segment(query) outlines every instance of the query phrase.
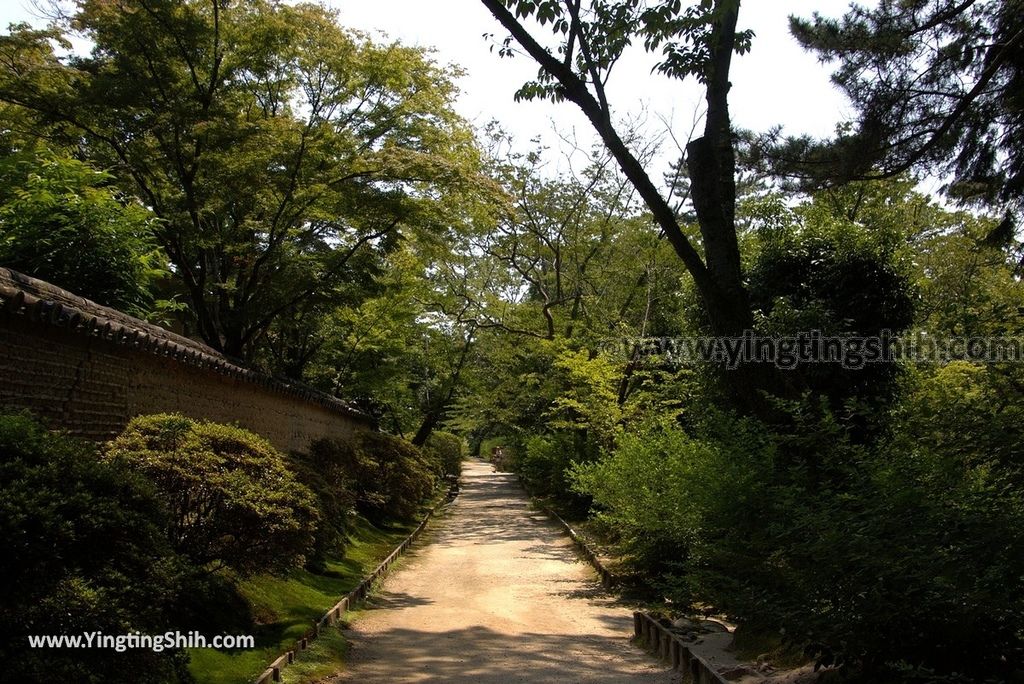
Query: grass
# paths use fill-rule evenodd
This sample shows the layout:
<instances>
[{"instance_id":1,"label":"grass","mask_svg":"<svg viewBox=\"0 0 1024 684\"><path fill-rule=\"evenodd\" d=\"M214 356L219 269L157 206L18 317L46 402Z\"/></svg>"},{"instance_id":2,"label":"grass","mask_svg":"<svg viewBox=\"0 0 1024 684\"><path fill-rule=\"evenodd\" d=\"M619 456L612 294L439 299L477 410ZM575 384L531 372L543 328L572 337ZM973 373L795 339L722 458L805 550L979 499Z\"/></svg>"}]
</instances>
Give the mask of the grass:
<instances>
[{"instance_id":1,"label":"grass","mask_svg":"<svg viewBox=\"0 0 1024 684\"><path fill-rule=\"evenodd\" d=\"M310 644L308 649L297 657L295 663L282 670L282 682L286 684L307 684L318 681L338 672L344 665L349 645L338 627L331 627L321 632L321 636ZM342 623L346 624L356 619L367 607L363 604L348 612L343 616ZM405 562L405 557L397 559L390 572L400 569ZM371 595L376 589L376 583L371 589Z\"/></svg>"},{"instance_id":2,"label":"grass","mask_svg":"<svg viewBox=\"0 0 1024 684\"><path fill-rule=\"evenodd\" d=\"M316 681L336 673L346 657L348 650L348 644L338 627L330 627L321 631L320 637L313 643L309 649L301 653L293 664L282 670L282 681L286 684L305 684L312 681Z\"/></svg>"},{"instance_id":3,"label":"grass","mask_svg":"<svg viewBox=\"0 0 1024 684\"><path fill-rule=\"evenodd\" d=\"M212 649L190 650L190 671L198 684L245 684L260 674L272 660L288 649L335 603L358 584L415 526L416 522L380 529L359 517L353 521L344 557L329 559L325 573L319 574L297 568L284 576L261 575L239 582L239 591L251 605L255 623L252 632L256 638L256 649L221 651ZM313 658L301 658L315 669L317 659L329 660L335 672L343 652L339 630L330 630L331 635ZM287 670L299 667L293 664Z\"/></svg>"}]
</instances>

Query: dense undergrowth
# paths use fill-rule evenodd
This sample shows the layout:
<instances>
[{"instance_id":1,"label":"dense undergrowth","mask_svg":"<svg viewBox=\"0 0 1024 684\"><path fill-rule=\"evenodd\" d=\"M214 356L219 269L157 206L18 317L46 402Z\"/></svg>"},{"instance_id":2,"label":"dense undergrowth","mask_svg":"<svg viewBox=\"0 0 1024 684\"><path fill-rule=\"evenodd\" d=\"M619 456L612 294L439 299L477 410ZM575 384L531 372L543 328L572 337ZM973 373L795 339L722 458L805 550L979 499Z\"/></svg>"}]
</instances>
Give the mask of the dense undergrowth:
<instances>
[{"instance_id":1,"label":"dense undergrowth","mask_svg":"<svg viewBox=\"0 0 1024 684\"><path fill-rule=\"evenodd\" d=\"M309 455L285 456L259 436L236 427L197 421L173 414L134 418L119 437L99 447L45 429L26 414L0 415L0 527L13 545L3 562L5 612L0 621L7 675L18 681L135 682L236 682L249 680L298 639L325 610L354 587L411 529L445 476L457 473L462 441L441 433L422 451L395 437L369 431L358 433L352 442L324 441L313 444ZM219 634L255 635L256 648L230 651L166 649L33 650L24 647L28 634L82 634L97 630L107 634L197 632L209 638Z\"/></svg>"},{"instance_id":2,"label":"dense undergrowth","mask_svg":"<svg viewBox=\"0 0 1024 684\"><path fill-rule=\"evenodd\" d=\"M587 525L655 595L669 598L672 612L722 615L740 624L737 640L795 658L814 659L827 679L863 682L1012 682L1024 680L1024 452L1024 377L1018 364L961 361L794 365L783 377L802 390L796 395L767 397L772 409L756 418L730 408L714 371L656 356L626 363L633 380L624 402L608 372L624 362L608 354L579 357L569 340L507 358L511 377L550 364L547 384L534 384L520 403L546 405L548 410L483 428L479 447L488 456L498 445L505 465L518 473L534 494L551 500L566 514L589 519ZM913 197L871 196L869 210L856 225L845 218L842 194L793 209L760 205L762 227L747 245L765 334L814 329L836 335L872 335L909 330L920 339L1021 334L1024 289L1000 250L984 244L985 222L929 208L922 226L953 223L954 230L918 234L904 212L918 201ZM970 263L969 281L956 263ZM701 330L699 312L689 325Z\"/></svg>"}]
</instances>

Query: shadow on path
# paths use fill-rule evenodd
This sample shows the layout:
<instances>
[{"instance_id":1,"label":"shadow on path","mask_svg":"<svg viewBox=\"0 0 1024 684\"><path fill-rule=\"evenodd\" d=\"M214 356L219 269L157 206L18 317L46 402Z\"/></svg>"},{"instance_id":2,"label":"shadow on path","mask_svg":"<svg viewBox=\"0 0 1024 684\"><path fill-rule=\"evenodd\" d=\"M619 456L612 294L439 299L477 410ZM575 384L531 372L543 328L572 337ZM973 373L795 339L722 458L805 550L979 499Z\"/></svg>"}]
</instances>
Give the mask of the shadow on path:
<instances>
[{"instance_id":1,"label":"shadow on path","mask_svg":"<svg viewBox=\"0 0 1024 684\"><path fill-rule=\"evenodd\" d=\"M630 610L605 594L591 568L579 559L571 542L551 519L529 508L528 501L513 476L494 472L489 464L468 461L464 468L461 495L406 563L383 582L382 587L345 632L351 644L347 670L331 682L453 682L457 683L540 682L673 682L679 680L668 669L631 644L632 622Z\"/></svg>"}]
</instances>

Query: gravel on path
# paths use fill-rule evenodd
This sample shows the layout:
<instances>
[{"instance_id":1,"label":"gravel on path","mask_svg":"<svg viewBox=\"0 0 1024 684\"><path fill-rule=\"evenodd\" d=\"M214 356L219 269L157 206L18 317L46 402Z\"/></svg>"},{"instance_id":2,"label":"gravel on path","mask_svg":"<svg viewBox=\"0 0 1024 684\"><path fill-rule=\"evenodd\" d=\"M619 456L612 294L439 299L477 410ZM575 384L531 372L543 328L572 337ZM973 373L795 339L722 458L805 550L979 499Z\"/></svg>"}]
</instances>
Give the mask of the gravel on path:
<instances>
[{"instance_id":1,"label":"gravel on path","mask_svg":"<svg viewBox=\"0 0 1024 684\"><path fill-rule=\"evenodd\" d=\"M445 516L435 522L425 539L385 581L345 632L351 645L346 671L328 680L333 684L348 682L452 682L456 683L555 682L679 682L678 676L631 643L632 611L605 594L592 569L579 559L570 541L548 517L530 508L526 497L511 474L496 473L491 465L474 461L464 464L461 493Z\"/></svg>"}]
</instances>

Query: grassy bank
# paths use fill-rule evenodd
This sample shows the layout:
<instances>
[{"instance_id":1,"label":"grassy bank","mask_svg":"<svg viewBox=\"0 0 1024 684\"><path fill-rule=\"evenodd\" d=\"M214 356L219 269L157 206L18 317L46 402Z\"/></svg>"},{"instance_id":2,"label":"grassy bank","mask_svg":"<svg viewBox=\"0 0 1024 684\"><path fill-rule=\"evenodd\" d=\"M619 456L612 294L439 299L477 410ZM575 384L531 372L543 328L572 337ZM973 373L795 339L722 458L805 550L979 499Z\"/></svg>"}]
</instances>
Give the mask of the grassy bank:
<instances>
[{"instance_id":1,"label":"grassy bank","mask_svg":"<svg viewBox=\"0 0 1024 684\"><path fill-rule=\"evenodd\" d=\"M344 668L349 646L339 626L328 626L321 631L319 638L312 642L307 650L291 665L281 671L281 680L283 684L307 684L320 681L338 672ZM372 595L376 590L376 585L371 591L371 597L368 602L360 604L344 615L343 624L357 620L364 611L373 610ZM402 556L391 567L390 572L394 572L402 568L408 557ZM431 531L429 527L420 538L425 546L430 543ZM433 517L432 522L444 517L445 512L443 508Z\"/></svg>"},{"instance_id":2,"label":"grassy bank","mask_svg":"<svg viewBox=\"0 0 1024 684\"><path fill-rule=\"evenodd\" d=\"M198 649L190 651L190 670L199 684L243 684L252 680L264 670L269 662L291 647L330 606L352 589L416 526L416 522L379 528L358 517L353 522L344 558L329 558L325 573L319 574L296 569L283 576L260 575L241 582L238 589L251 606L255 624L252 630L257 642L255 649L228 651ZM330 644L325 643L325 651L340 653L341 635L331 629Z\"/></svg>"}]
</instances>

